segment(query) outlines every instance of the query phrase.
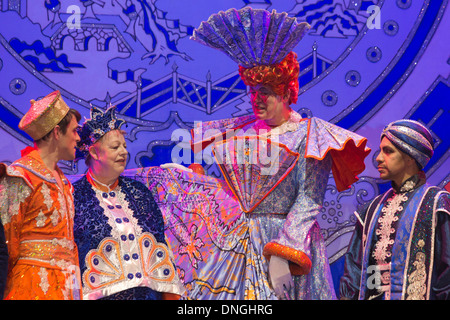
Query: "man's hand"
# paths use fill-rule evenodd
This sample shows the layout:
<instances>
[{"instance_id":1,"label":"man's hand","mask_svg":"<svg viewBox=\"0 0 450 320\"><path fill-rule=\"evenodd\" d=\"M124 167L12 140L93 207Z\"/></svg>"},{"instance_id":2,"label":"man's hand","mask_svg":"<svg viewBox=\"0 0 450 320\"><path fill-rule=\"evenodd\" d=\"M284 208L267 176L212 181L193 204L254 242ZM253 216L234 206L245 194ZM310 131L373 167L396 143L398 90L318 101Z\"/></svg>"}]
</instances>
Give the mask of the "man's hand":
<instances>
[{"instance_id":1,"label":"man's hand","mask_svg":"<svg viewBox=\"0 0 450 320\"><path fill-rule=\"evenodd\" d=\"M288 300L292 299L292 293L294 289L294 285L292 277L289 268L289 261L279 257L272 255L270 259L269 268L269 274L273 289L278 299L283 300Z\"/></svg>"}]
</instances>

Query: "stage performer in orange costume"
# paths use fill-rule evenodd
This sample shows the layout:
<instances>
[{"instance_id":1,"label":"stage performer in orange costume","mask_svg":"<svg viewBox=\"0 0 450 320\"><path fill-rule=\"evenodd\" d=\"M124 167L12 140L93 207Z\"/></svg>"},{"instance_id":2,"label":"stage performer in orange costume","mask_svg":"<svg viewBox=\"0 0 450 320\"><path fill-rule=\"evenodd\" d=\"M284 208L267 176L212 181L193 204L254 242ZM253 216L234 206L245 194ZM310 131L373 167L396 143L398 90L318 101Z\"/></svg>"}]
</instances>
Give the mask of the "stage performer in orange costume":
<instances>
[{"instance_id":1,"label":"stage performer in orange costume","mask_svg":"<svg viewBox=\"0 0 450 320\"><path fill-rule=\"evenodd\" d=\"M78 111L68 107L61 97L60 92L56 91L37 101L31 100L31 108L20 121L19 128L27 133L34 141L34 148L29 147L22 151L22 157L10 165L0 164L0 209L1 219L4 226L9 255L7 282L4 294L4 299L17 300L44 299L48 300L81 299L77 248L73 239L73 187L56 164L61 160L73 160L75 156L75 146L80 139L76 129L81 116Z\"/></svg>"}]
</instances>

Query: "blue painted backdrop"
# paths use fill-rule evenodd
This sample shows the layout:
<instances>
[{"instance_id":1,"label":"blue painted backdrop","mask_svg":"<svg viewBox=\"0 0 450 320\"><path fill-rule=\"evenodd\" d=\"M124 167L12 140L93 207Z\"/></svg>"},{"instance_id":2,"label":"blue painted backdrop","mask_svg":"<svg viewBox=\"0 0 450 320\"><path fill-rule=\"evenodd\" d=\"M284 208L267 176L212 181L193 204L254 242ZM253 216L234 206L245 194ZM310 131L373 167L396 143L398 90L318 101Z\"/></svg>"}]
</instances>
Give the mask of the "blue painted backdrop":
<instances>
[{"instance_id":1,"label":"blue painted backdrop","mask_svg":"<svg viewBox=\"0 0 450 320\"><path fill-rule=\"evenodd\" d=\"M233 7L241 8L247 5L270 10L285 11L312 26L311 30L296 48L301 68L299 101L293 108L306 117L314 115L367 137L372 151L366 162L366 169L350 190L338 194L331 177L322 211L318 218L323 231L336 285L342 272L342 260L355 223L352 211L390 186L379 179L373 162L378 152L379 134L387 123L402 118L410 118L422 122L431 130L436 141L435 155L425 169L430 183L444 187L449 183L450 65L450 42L447 37L450 26L450 11L446 0L421 1L403 0L272 0L50 0L0 0L0 161L10 163L20 157L20 150L32 143L31 138L17 128L20 119L30 106L29 100L42 97L54 90L60 90L66 102L88 119L90 104L103 108L113 103L128 122L129 168L157 165L172 161L173 146L189 148L186 139L172 133L177 129L189 130L195 122L233 117L251 113L245 86L239 77L236 64L221 53L189 40L194 28L213 13ZM220 172L211 161L209 150L195 158L189 149L184 149L191 162L201 161L211 175L220 176ZM83 163L64 162L60 165L69 176L83 174L86 169Z\"/></svg>"}]
</instances>

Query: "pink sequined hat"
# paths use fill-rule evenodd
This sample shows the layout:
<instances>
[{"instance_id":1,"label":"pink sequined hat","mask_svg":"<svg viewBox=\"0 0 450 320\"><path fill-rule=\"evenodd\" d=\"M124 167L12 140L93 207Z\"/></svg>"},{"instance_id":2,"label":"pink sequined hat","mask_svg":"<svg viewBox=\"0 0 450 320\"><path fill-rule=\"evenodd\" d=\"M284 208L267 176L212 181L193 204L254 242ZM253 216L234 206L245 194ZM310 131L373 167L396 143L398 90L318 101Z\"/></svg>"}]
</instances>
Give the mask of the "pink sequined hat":
<instances>
[{"instance_id":1,"label":"pink sequined hat","mask_svg":"<svg viewBox=\"0 0 450 320\"><path fill-rule=\"evenodd\" d=\"M22 118L19 124L19 129L24 131L36 141L40 139L50 132L66 115L69 110L68 106L63 100L59 91L54 91L38 101L31 100L31 106L29 110Z\"/></svg>"}]
</instances>

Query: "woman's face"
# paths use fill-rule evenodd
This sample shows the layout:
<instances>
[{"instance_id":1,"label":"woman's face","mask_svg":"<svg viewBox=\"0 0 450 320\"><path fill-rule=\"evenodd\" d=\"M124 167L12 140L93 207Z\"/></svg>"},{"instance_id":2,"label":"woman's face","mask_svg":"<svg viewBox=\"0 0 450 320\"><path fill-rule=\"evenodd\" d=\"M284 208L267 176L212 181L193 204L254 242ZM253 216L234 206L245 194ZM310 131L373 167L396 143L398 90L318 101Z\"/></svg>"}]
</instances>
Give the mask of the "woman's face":
<instances>
[{"instance_id":1,"label":"woman's face","mask_svg":"<svg viewBox=\"0 0 450 320\"><path fill-rule=\"evenodd\" d=\"M90 150L91 157L95 160L94 163L97 172L101 171L103 175L116 176L118 177L124 170L126 166L128 153L124 136L119 130L112 130L104 135L101 139L92 146Z\"/></svg>"},{"instance_id":2,"label":"woman's face","mask_svg":"<svg viewBox=\"0 0 450 320\"><path fill-rule=\"evenodd\" d=\"M281 119L286 113L286 111L290 110L287 102L287 98L282 97L273 92L273 91L270 87L259 85L261 86L251 87L250 90L250 98L253 111L256 117L260 120L264 120L268 125L272 126L276 126L280 124Z\"/></svg>"}]
</instances>

